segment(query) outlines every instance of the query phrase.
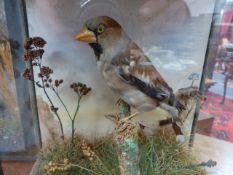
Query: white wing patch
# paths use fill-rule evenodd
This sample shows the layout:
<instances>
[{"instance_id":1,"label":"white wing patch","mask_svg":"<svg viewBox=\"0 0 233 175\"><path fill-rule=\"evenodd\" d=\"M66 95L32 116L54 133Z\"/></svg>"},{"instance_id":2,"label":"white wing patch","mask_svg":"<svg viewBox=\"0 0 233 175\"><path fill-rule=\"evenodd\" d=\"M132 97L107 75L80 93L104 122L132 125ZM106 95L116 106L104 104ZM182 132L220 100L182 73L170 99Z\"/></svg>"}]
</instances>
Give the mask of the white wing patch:
<instances>
[{"instance_id":1,"label":"white wing patch","mask_svg":"<svg viewBox=\"0 0 233 175\"><path fill-rule=\"evenodd\" d=\"M137 74L136 77L148 85L152 87L154 87L154 85L150 78L150 76L145 74L145 72L141 73L143 74Z\"/></svg>"}]
</instances>

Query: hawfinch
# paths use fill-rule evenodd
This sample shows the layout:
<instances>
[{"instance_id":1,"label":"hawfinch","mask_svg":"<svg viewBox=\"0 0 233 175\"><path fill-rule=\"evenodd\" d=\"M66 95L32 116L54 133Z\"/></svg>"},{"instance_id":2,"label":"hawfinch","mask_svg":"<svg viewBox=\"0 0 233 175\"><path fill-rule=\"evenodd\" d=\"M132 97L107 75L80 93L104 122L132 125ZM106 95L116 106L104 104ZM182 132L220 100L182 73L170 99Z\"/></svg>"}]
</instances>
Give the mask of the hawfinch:
<instances>
[{"instance_id":1,"label":"hawfinch","mask_svg":"<svg viewBox=\"0 0 233 175\"><path fill-rule=\"evenodd\" d=\"M76 40L88 43L93 50L96 57L97 65L100 72L109 87L114 91L126 102L131 106L135 108L140 112L149 111L159 107L167 111L171 114L173 121L178 121L178 113L186 108L176 98L171 87L168 85L139 46L131 40L118 22L111 18L106 16L100 16L98 17L87 20L85 24L80 31L75 37Z\"/></svg>"}]
</instances>

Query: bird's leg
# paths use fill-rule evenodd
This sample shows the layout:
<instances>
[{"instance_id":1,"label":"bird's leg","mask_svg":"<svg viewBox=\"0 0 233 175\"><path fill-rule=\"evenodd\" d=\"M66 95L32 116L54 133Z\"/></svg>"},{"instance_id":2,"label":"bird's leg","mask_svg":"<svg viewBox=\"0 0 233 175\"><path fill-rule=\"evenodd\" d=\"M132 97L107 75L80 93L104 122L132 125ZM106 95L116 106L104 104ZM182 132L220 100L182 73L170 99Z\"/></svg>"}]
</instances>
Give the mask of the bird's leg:
<instances>
[{"instance_id":1,"label":"bird's leg","mask_svg":"<svg viewBox=\"0 0 233 175\"><path fill-rule=\"evenodd\" d=\"M171 106L170 106L164 103L161 103L160 105L160 109L161 108L167 111L171 114L172 118L171 121L173 129L176 135L176 141L179 142L183 143L185 140L185 138L183 134L181 120L180 122L179 114L178 110L175 107Z\"/></svg>"},{"instance_id":2,"label":"bird's leg","mask_svg":"<svg viewBox=\"0 0 233 175\"><path fill-rule=\"evenodd\" d=\"M179 122L180 121L178 113L178 111L175 107L168 105L164 103L160 103L160 108L170 113L172 118L172 122Z\"/></svg>"}]
</instances>

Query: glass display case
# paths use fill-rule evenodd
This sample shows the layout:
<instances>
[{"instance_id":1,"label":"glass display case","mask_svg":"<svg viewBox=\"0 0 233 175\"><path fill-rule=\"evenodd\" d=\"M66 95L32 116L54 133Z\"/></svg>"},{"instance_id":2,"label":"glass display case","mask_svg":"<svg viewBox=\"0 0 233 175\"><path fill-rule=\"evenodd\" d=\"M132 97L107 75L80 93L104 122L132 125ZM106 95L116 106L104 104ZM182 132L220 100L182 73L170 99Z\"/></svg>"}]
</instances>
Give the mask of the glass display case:
<instances>
[{"instance_id":1,"label":"glass display case","mask_svg":"<svg viewBox=\"0 0 233 175\"><path fill-rule=\"evenodd\" d=\"M27 7L29 30L31 36L42 36L46 39L47 43L45 47L46 51L45 55L44 64L48 64L54 71L54 77L62 77L64 80L64 86L69 86L75 79L85 83L94 88L93 93L84 103L79 115L77 126L77 131L86 134L85 128L88 126L90 135L99 133L100 135L110 131L113 126L103 116L107 113L111 113L114 102L119 98L106 84L101 76L98 72L93 54L89 47L80 42L75 42L74 37L85 21L90 18L96 16L110 16L118 21L129 36L144 52L151 59L152 63L175 92L181 88L190 86L193 82L188 78L192 74L196 74L201 78L207 44L214 7L214 1L203 2L179 1L171 4L162 2L138 1L130 2L120 1L106 1L73 1L68 3L57 1L52 2L42 1L27 1ZM59 93L63 94L64 101L69 104L70 109L75 108L75 97L72 92L66 90L66 88L61 88ZM140 118L151 121L166 117L167 114L161 113L158 109L159 115L155 117L153 113L144 113ZM62 104L57 104L62 117L66 115L66 110L62 110ZM41 88L37 88L37 94L41 96L44 101L46 99ZM190 120L187 120L187 128L191 129L193 115L189 115ZM198 87L200 82L200 78L193 84ZM158 12L149 9L151 4L154 8L158 10ZM64 118L64 125L70 121ZM98 106L93 104L101 101ZM42 138L46 138L45 134L42 133ZM178 78L183 81L174 81ZM69 75L77 75L76 79L75 77Z\"/></svg>"},{"instance_id":2,"label":"glass display case","mask_svg":"<svg viewBox=\"0 0 233 175\"><path fill-rule=\"evenodd\" d=\"M213 145L226 145L229 150L233 139L232 116L233 80L233 45L232 36L233 3L229 0L176 0L172 1L148 0L72 0L68 1L56 0L0 0L0 157L3 174L115 174L183 174L187 170L186 174L208 174L209 170L198 166L211 167L218 164L212 171L223 172L222 157L210 155L206 152L220 153ZM187 153L177 152L181 157L167 160L173 151L169 145L180 150L191 148ZM169 156L162 157L161 149L167 151ZM171 164L165 164L159 159L163 159ZM209 150L203 149L207 142ZM191 160L193 154L197 161ZM152 163L145 162L148 158ZM201 156L195 156L199 151ZM11 169L18 166L18 170ZM182 155L186 161L181 160ZM201 162L213 159L208 162Z\"/></svg>"},{"instance_id":3,"label":"glass display case","mask_svg":"<svg viewBox=\"0 0 233 175\"><path fill-rule=\"evenodd\" d=\"M23 55L23 41L26 36L27 30L26 26L24 22L25 18L24 19L25 12L22 5L22 2L16 1L0 1L0 41L0 114L0 154L1 160L6 167L12 168L12 165L7 161L15 160L13 161L20 160L26 161L35 160L40 149L40 141L37 111L34 87L32 83L23 81L21 77L21 72L26 66L22 59Z\"/></svg>"}]
</instances>

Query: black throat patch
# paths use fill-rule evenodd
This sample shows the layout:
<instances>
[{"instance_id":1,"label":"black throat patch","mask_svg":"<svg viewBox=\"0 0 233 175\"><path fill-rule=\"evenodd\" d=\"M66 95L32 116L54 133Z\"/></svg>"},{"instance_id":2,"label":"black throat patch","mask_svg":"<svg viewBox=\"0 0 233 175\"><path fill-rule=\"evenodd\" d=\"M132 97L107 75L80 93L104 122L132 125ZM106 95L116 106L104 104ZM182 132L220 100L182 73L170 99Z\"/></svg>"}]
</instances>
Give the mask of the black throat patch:
<instances>
[{"instance_id":1,"label":"black throat patch","mask_svg":"<svg viewBox=\"0 0 233 175\"><path fill-rule=\"evenodd\" d=\"M103 53L103 49L101 45L98 43L89 43L89 44L94 51L94 53L97 58L98 61L100 59L100 55Z\"/></svg>"}]
</instances>

